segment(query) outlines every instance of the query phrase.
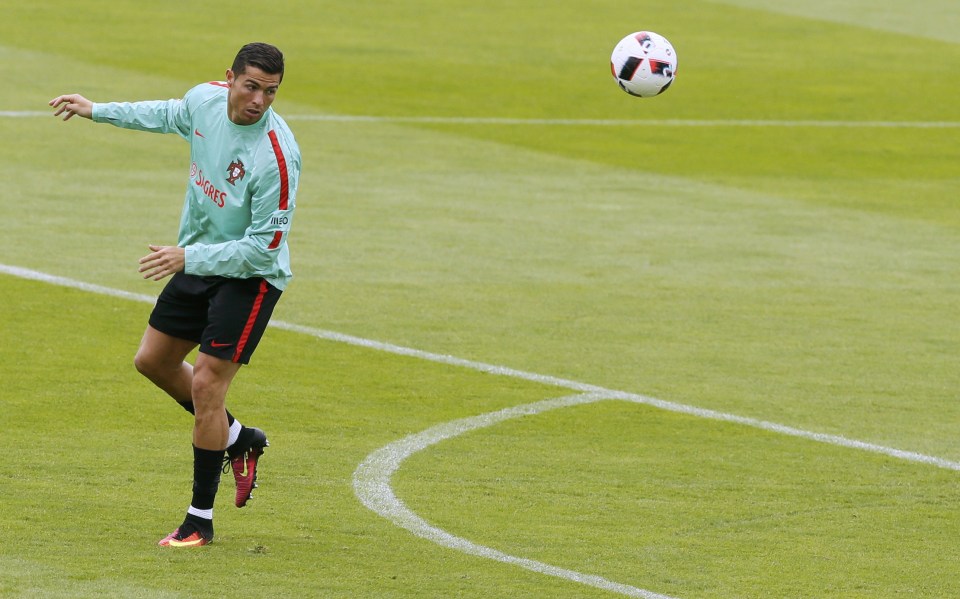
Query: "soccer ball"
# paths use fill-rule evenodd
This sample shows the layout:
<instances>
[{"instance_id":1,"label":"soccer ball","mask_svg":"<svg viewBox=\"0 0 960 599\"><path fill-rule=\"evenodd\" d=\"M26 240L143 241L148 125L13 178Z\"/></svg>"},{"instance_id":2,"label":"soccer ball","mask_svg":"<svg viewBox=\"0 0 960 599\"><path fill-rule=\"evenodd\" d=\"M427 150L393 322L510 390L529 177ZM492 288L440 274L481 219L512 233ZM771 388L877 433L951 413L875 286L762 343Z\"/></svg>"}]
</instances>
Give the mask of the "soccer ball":
<instances>
[{"instance_id":1,"label":"soccer ball","mask_svg":"<svg viewBox=\"0 0 960 599\"><path fill-rule=\"evenodd\" d=\"M617 44L611 56L611 72L618 85L628 94L639 97L649 97L664 93L673 82L677 71L677 56L672 44L664 37L654 32L642 31L628 35Z\"/></svg>"}]
</instances>

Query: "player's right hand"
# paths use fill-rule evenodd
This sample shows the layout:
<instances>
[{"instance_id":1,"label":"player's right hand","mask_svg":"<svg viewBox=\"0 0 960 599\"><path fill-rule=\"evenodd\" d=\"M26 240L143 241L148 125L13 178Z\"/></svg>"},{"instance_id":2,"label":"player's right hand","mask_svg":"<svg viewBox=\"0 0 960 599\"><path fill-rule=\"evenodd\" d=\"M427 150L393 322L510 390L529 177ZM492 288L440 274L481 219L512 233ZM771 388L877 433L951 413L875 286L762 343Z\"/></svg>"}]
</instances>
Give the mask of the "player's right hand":
<instances>
[{"instance_id":1,"label":"player's right hand","mask_svg":"<svg viewBox=\"0 0 960 599\"><path fill-rule=\"evenodd\" d=\"M57 97L50 101L49 105L55 109L54 116L59 116L63 113L63 121L68 120L75 115L90 119L92 118L92 109L93 103L81 95L77 94L65 94Z\"/></svg>"}]
</instances>

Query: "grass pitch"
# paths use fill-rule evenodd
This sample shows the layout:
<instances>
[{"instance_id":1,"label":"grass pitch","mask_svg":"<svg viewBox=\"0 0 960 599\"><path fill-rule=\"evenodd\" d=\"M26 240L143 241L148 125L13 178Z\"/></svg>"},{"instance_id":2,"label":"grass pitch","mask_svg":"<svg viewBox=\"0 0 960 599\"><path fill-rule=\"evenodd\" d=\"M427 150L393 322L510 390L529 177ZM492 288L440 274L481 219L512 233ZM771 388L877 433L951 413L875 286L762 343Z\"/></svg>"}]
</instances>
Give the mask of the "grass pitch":
<instances>
[{"instance_id":1,"label":"grass pitch","mask_svg":"<svg viewBox=\"0 0 960 599\"><path fill-rule=\"evenodd\" d=\"M138 280L135 263L149 244L172 241L181 203L187 148L179 139L8 113L43 110L55 94L78 91L97 101L176 97L196 82L220 77L239 45L257 38L278 43L287 54L288 72L275 108L290 121L304 154L304 172L291 244L296 278L276 313L284 321L920 453L957 462L958 389L960 212L956 207L958 145L956 8L947 1L816 3L789 10L770 0L641 2L627 19L616 2L534 4L442 2L317 6L279 0L252 14L226 2L167 2L145 18L140 3L88 1L78 14L60 2L9 7L0 29L0 58L13 85L1 89L2 263L140 294L155 295L160 287ZM218 597L237 587L260 596L607 597L618 593L444 548L405 531L361 505L353 491L353 472L372 451L432 426L573 393L569 389L272 329L228 398L238 418L266 429L272 442L251 508L232 509L228 480L216 507L217 541L198 553L159 551L153 544L178 522L189 499L189 418L136 374L131 363L150 305L0 274L0 400L7 442L0 474L0 597ZM957 596L958 472L613 399L520 418L451 438L408 457L391 481L396 496L429 523L471 543L669 597ZM649 100L630 99L611 82L606 62L613 44L629 31L648 28L668 36L680 54L679 78L665 96ZM626 120L617 126L569 121Z\"/></svg>"}]
</instances>

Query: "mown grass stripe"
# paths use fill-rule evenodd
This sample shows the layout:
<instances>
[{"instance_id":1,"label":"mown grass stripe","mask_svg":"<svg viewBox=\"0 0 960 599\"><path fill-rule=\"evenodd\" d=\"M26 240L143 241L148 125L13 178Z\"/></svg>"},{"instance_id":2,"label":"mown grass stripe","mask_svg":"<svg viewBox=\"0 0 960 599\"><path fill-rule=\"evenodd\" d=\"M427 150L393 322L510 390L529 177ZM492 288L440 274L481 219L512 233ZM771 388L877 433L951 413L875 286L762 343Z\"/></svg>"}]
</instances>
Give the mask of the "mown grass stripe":
<instances>
[{"instance_id":1,"label":"mown grass stripe","mask_svg":"<svg viewBox=\"0 0 960 599\"><path fill-rule=\"evenodd\" d=\"M323 339L448 365L564 388L582 393L601 394L611 399L619 399L706 419L729 422L780 434L811 440L832 445L871 452L891 457L960 472L960 463L942 458L847 438L842 436L808 431L776 423L664 400L630 392L609 389L587 383L500 366L416 349L327 330L274 320L270 326ZM25 268L0 264L0 273L124 299L153 303L156 297L133 293L48 274Z\"/></svg>"},{"instance_id":2,"label":"mown grass stripe","mask_svg":"<svg viewBox=\"0 0 960 599\"><path fill-rule=\"evenodd\" d=\"M322 114L284 114L285 120L307 122L311 121L407 124L497 125L536 126L590 126L613 127L648 126L671 127L764 127L787 128L870 128L893 129L931 129L960 128L960 121L861 121L813 120L707 119L590 119L479 117L446 117L434 116L418 117ZM41 111L0 111L0 118L30 118L49 117L53 113Z\"/></svg>"}]
</instances>

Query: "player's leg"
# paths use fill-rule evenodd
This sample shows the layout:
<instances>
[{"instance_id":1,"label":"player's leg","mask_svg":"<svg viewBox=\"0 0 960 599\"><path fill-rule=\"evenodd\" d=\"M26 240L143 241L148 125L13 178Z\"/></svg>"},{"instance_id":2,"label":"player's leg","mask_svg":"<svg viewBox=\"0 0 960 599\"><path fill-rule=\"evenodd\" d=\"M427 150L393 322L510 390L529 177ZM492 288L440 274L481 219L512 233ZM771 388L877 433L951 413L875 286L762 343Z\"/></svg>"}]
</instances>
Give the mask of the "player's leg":
<instances>
[{"instance_id":1,"label":"player's leg","mask_svg":"<svg viewBox=\"0 0 960 599\"><path fill-rule=\"evenodd\" d=\"M241 364L200 353L193 370L191 394L195 411L195 422L193 436L194 470L192 499L183 523L159 544L177 547L202 546L212 541L214 536L213 519L213 510L222 470L224 452L227 446L229 428L224 407L225 398L230 385Z\"/></svg>"},{"instance_id":2,"label":"player's leg","mask_svg":"<svg viewBox=\"0 0 960 599\"><path fill-rule=\"evenodd\" d=\"M204 333L199 352L240 364L248 364L264 333L281 292L263 279L227 280L211 300L210 324ZM268 445L266 434L258 428L233 426L231 430L231 442L227 452L236 483L235 505L242 508L252 496L252 491L256 486L258 460Z\"/></svg>"},{"instance_id":3,"label":"player's leg","mask_svg":"<svg viewBox=\"0 0 960 599\"><path fill-rule=\"evenodd\" d=\"M192 385L193 367L184 361L189 352L199 345L203 330L207 326L208 294L210 283L201 278L180 272L171 277L160 294L150 316L148 325L134 360L136 369L188 410L192 412Z\"/></svg>"}]
</instances>

